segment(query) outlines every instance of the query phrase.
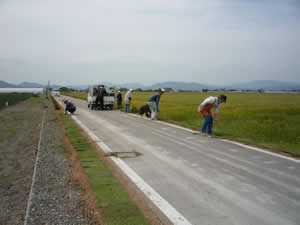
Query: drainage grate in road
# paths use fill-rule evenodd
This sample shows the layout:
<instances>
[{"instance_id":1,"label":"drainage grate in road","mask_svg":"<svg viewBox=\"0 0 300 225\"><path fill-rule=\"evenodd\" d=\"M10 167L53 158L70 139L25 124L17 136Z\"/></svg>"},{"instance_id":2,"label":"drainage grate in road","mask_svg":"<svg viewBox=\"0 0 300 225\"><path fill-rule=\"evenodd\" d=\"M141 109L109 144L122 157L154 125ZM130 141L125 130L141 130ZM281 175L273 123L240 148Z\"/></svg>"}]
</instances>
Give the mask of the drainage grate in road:
<instances>
[{"instance_id":1,"label":"drainage grate in road","mask_svg":"<svg viewBox=\"0 0 300 225\"><path fill-rule=\"evenodd\" d=\"M105 157L113 156L119 158L128 158L137 157L143 154L140 153L135 151L131 151L133 152L113 152L107 153L106 152Z\"/></svg>"}]
</instances>

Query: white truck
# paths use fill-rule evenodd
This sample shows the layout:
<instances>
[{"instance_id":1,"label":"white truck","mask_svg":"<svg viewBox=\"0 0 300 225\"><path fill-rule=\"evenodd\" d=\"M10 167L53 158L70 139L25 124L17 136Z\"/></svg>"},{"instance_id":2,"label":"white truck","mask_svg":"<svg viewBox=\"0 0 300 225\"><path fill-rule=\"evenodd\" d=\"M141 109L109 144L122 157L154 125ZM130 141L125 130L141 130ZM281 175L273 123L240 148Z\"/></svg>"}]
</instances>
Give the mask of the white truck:
<instances>
[{"instance_id":1,"label":"white truck","mask_svg":"<svg viewBox=\"0 0 300 225\"><path fill-rule=\"evenodd\" d=\"M52 90L51 93L52 96L55 96L60 97L60 91L58 90Z\"/></svg>"},{"instance_id":2,"label":"white truck","mask_svg":"<svg viewBox=\"0 0 300 225\"><path fill-rule=\"evenodd\" d=\"M100 101L100 93L101 87L105 89L105 94L103 98L104 102L104 108L108 108L112 110L116 100L115 91L115 89L113 88L107 88L103 85L92 85L94 86L89 86L88 93L88 100L87 98L88 104L88 108L90 108L92 110L101 108Z\"/></svg>"}]
</instances>

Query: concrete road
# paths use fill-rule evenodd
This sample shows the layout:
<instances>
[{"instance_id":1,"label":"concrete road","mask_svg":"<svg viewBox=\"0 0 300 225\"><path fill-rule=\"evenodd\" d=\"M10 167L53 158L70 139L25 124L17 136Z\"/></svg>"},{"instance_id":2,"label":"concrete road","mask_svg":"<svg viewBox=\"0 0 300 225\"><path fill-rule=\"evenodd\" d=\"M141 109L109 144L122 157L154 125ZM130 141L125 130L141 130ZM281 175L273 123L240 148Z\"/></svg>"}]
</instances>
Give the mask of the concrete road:
<instances>
[{"instance_id":1,"label":"concrete road","mask_svg":"<svg viewBox=\"0 0 300 225\"><path fill-rule=\"evenodd\" d=\"M139 157L123 159L128 166L132 169L187 219L191 224L200 225L300 225L300 164L295 161L253 150L230 143L193 134L193 133L139 117L135 117L118 111L92 111L86 107L88 102L76 99L71 99L77 106L76 116L83 123L107 145L113 151L136 151L142 153Z\"/></svg>"}]
</instances>

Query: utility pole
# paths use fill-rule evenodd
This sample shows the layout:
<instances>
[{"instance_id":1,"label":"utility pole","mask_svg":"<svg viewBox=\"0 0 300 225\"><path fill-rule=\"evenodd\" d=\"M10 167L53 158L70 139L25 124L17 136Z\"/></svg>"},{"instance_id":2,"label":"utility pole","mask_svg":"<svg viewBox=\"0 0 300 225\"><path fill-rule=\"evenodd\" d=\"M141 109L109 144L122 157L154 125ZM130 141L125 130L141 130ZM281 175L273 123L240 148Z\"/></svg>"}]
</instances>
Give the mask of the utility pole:
<instances>
[{"instance_id":1,"label":"utility pole","mask_svg":"<svg viewBox=\"0 0 300 225\"><path fill-rule=\"evenodd\" d=\"M50 81L48 79L48 82L47 95L48 100L50 96Z\"/></svg>"}]
</instances>

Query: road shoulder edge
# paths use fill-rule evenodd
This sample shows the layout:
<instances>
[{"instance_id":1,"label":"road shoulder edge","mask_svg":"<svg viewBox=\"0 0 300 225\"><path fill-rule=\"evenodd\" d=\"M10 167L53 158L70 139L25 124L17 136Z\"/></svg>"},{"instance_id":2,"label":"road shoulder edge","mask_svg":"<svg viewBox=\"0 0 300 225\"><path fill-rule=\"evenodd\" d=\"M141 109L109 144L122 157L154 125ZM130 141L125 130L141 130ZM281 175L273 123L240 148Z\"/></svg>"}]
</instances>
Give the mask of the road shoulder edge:
<instances>
[{"instance_id":1,"label":"road shoulder edge","mask_svg":"<svg viewBox=\"0 0 300 225\"><path fill-rule=\"evenodd\" d=\"M108 159L112 167L118 171L126 181L124 182L131 182L136 189L144 198L150 210L161 220L163 224L189 225L193 225L173 207L152 188L140 177L122 160L113 156L109 156L105 158ZM70 115L76 123L98 147L98 150L103 152L105 156L105 154L112 152L110 148L103 142L85 125L74 115ZM57 99L56 99L63 109L64 105Z\"/></svg>"}]
</instances>

